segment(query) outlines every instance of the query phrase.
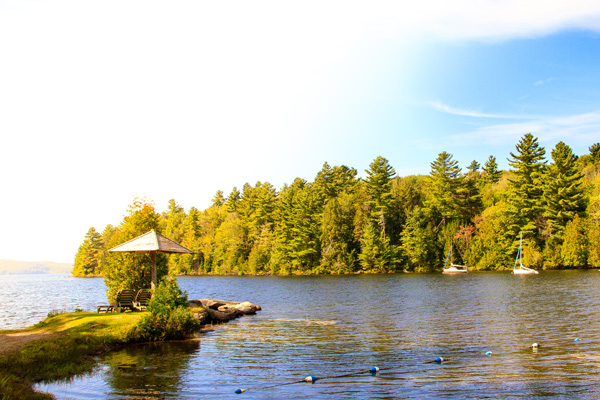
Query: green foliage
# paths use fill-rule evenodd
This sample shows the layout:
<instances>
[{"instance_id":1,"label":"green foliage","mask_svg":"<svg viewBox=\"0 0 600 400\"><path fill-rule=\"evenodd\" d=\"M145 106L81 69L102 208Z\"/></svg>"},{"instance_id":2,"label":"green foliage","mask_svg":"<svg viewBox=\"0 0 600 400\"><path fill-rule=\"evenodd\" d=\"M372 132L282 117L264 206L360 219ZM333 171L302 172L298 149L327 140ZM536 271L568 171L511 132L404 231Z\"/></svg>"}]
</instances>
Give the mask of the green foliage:
<instances>
[{"instance_id":1,"label":"green foliage","mask_svg":"<svg viewBox=\"0 0 600 400\"><path fill-rule=\"evenodd\" d=\"M395 174L394 170L386 159L382 157L377 157L370 165L367 171L367 176L365 183L366 191L369 197L368 204L370 208L371 221L381 230L386 231L386 220L389 214L392 196L391 193L392 179Z\"/></svg>"},{"instance_id":2,"label":"green foliage","mask_svg":"<svg viewBox=\"0 0 600 400\"><path fill-rule=\"evenodd\" d=\"M156 229L195 252L194 256L158 256L159 277L168 274L310 274L372 272L390 272L402 270L429 271L441 269L450 241L454 245L456 261L464 263L472 270L500 270L512 267L519 241L519 232L523 231L528 265L555 268L563 267L563 247L566 226L578 216L586 228L585 261L580 257L569 264L600 265L598 225L600 221L600 164L592 162L599 150L597 144L590 147L590 153L577 158L567 144L559 143L552 152L552 163L546 167L545 152L533 135L527 134L521 138L509 160L510 171L499 171L496 157L490 156L479 173L480 163L473 161L464 175L451 154L443 152L431 163L431 174L398 177L387 159L379 156L370 164L364 179L357 179L357 170L344 166L331 166L325 162L313 182L298 178L278 191L269 183L244 184L241 191L234 187L226 200L219 190L211 206L203 211L191 207L188 213L173 200L161 215L149 203L137 199L121 224L114 228L108 225L98 242L103 244L89 259L104 274L111 299L120 288L140 288L150 286L150 256L107 253L108 249L151 229ZM564 250L567 259L573 260L575 252ZM570 237L567 248L572 247L573 241ZM84 242L81 253L89 247Z\"/></svg>"},{"instance_id":3,"label":"green foliage","mask_svg":"<svg viewBox=\"0 0 600 400\"><path fill-rule=\"evenodd\" d=\"M589 147L590 154L592 157L594 163L599 163L600 161L600 143L595 143Z\"/></svg>"},{"instance_id":4,"label":"green foliage","mask_svg":"<svg viewBox=\"0 0 600 400\"><path fill-rule=\"evenodd\" d=\"M428 197L425 203L429 211L432 215L439 214L440 219L437 223L444 221L448 222L454 219L459 219L462 217L461 206L463 203L464 185L464 181L457 161L453 159L452 155L446 152L443 152L439 154L437 159L431 163L431 167L430 178L428 184Z\"/></svg>"},{"instance_id":5,"label":"green foliage","mask_svg":"<svg viewBox=\"0 0 600 400\"><path fill-rule=\"evenodd\" d=\"M352 203L353 197L349 194L344 192L337 197L333 197L326 205L322 216L321 243L323 248L321 254L322 257L319 272L344 273L354 272L355 256L358 246L353 237L353 222L355 215L355 210Z\"/></svg>"},{"instance_id":6,"label":"green foliage","mask_svg":"<svg viewBox=\"0 0 600 400\"><path fill-rule=\"evenodd\" d=\"M151 282L151 255L144 253L109 253L104 271L104 278L107 289L107 295L110 301L114 301L119 290L128 289L138 290L144 288L150 288ZM108 247L109 249L132 239L153 229L159 230L160 216L155 210L153 205L147 201L140 199L135 199L117 232L113 235ZM163 254L157 254L156 258L157 276L158 281L167 274L167 257Z\"/></svg>"},{"instance_id":7,"label":"green foliage","mask_svg":"<svg viewBox=\"0 0 600 400\"><path fill-rule=\"evenodd\" d=\"M544 186L543 199L545 207L543 215L547 220L551 233L560 237L567 223L572 220L578 215L582 214L585 208L582 185L582 181L583 175L576 168L576 158L569 146L560 141L552 151L552 156L553 162L546 168L544 179Z\"/></svg>"},{"instance_id":8,"label":"green foliage","mask_svg":"<svg viewBox=\"0 0 600 400\"><path fill-rule=\"evenodd\" d=\"M502 172L498 170L498 165L496 161L496 157L490 155L488 159L484 165L483 170L485 172L484 177L484 184L493 184L498 182L502 176Z\"/></svg>"},{"instance_id":9,"label":"green foliage","mask_svg":"<svg viewBox=\"0 0 600 400\"><path fill-rule=\"evenodd\" d=\"M104 246L101 235L92 227L91 227L86 234L83 242L80 246L76 255L72 275L78 277L98 274L101 272L100 267L100 255L103 250Z\"/></svg>"},{"instance_id":10,"label":"green foliage","mask_svg":"<svg viewBox=\"0 0 600 400\"><path fill-rule=\"evenodd\" d=\"M585 229L585 222L577 215L575 215L574 219L568 222L564 230L564 241L561 250L561 254L564 265L570 267L585 267L587 264L588 254L588 238Z\"/></svg>"},{"instance_id":11,"label":"green foliage","mask_svg":"<svg viewBox=\"0 0 600 400\"><path fill-rule=\"evenodd\" d=\"M407 256L409 261L408 270L426 271L433 270L439 263L442 256L441 253L444 249L440 249L437 240L437 236L434 229L428 221L429 219L423 209L416 207L410 214L402 235L402 249Z\"/></svg>"},{"instance_id":12,"label":"green foliage","mask_svg":"<svg viewBox=\"0 0 600 400\"><path fill-rule=\"evenodd\" d=\"M155 290L147 308L148 313L141 318L135 328L130 332L129 336L131 341L150 341L173 340L183 339L188 337L200 329L200 322L194 318L190 310L187 306L187 294L179 288L175 279L171 277L164 277Z\"/></svg>"},{"instance_id":13,"label":"green foliage","mask_svg":"<svg viewBox=\"0 0 600 400\"><path fill-rule=\"evenodd\" d=\"M513 251L518 245L517 238L522 230L524 238L536 238L538 233L536 225L537 220L543 213L542 200L543 176L545 165L545 149L539 146L537 138L529 133L522 137L516 147L517 153L510 153L509 164L512 168L509 183L508 209L510 216L510 224L505 234L507 240L513 239Z\"/></svg>"},{"instance_id":14,"label":"green foliage","mask_svg":"<svg viewBox=\"0 0 600 400\"><path fill-rule=\"evenodd\" d=\"M587 264L592 267L596 268L600 267L600 224L596 221L590 218L588 221L587 231L588 251L588 257Z\"/></svg>"},{"instance_id":15,"label":"green foliage","mask_svg":"<svg viewBox=\"0 0 600 400\"><path fill-rule=\"evenodd\" d=\"M479 216L474 221L476 230L469 247L465 252L465 261L467 265L473 267L478 270L502 270L511 267L511 258L509 255L509 246L511 242L508 242L503 239L503 235L506 229L506 208L504 204L490 206Z\"/></svg>"}]
</instances>

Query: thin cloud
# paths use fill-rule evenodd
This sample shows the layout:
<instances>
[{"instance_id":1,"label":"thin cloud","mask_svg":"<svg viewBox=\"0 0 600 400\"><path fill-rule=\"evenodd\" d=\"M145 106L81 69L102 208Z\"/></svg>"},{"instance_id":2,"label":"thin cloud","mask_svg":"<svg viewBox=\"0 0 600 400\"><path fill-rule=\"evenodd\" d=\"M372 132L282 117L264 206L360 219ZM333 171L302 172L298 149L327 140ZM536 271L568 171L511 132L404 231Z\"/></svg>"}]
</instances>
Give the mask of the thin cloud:
<instances>
[{"instance_id":1,"label":"thin cloud","mask_svg":"<svg viewBox=\"0 0 600 400\"><path fill-rule=\"evenodd\" d=\"M479 118L502 119L530 119L533 117L529 116L507 114L498 114L486 113L474 110L464 109L453 107L442 103L438 101L428 103L431 107L438 111L454 115L470 117Z\"/></svg>"},{"instance_id":2,"label":"thin cloud","mask_svg":"<svg viewBox=\"0 0 600 400\"><path fill-rule=\"evenodd\" d=\"M559 116L543 117L524 122L488 125L480 127L473 131L452 135L448 139L465 145L500 145L515 144L525 133L531 133L539 138L540 142L549 142L567 138L573 143L586 144L596 142L600 131L600 110L568 116Z\"/></svg>"},{"instance_id":3,"label":"thin cloud","mask_svg":"<svg viewBox=\"0 0 600 400\"><path fill-rule=\"evenodd\" d=\"M555 80L555 78L549 78L545 80L539 80L534 83L535 86L538 86L543 85L547 83L549 83Z\"/></svg>"}]
</instances>

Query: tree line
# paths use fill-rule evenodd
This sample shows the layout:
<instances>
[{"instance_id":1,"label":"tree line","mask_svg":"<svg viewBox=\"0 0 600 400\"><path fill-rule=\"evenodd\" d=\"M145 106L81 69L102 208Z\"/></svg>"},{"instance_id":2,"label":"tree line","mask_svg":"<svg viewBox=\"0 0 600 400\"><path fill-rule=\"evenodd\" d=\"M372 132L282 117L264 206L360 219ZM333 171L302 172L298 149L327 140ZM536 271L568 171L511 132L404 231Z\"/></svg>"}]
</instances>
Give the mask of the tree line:
<instances>
[{"instance_id":1,"label":"tree line","mask_svg":"<svg viewBox=\"0 0 600 400\"><path fill-rule=\"evenodd\" d=\"M508 159L510 168L506 171L499 170L496 158L491 155L482 165L475 160L463 171L451 154L442 151L432 163L429 175L398 176L386 158L378 157L368 166L365 178L357 178L357 170L346 166L331 166L326 162L311 183L299 177L279 190L266 181L233 189L226 197L221 190L216 193L209 208L202 211L192 206L187 212L172 199L167 210L159 214L148 200L136 199L119 226L108 225L101 233L90 227L76 255L73 272L74 276L130 274L124 264L135 262L142 276L149 261L138 255L139 261L133 261L130 255L107 253L108 249L149 230L154 229L195 252L193 256L181 255L162 256L159 261L162 274L315 274L380 273L408 271L425 272L441 269L447 252L452 245L454 261L465 264L472 270L504 270L512 267L519 243L519 231L523 234L524 263L531 267L546 269L600 267L600 143L589 146L589 153L578 157L567 144L560 142L551 150L549 159L536 137L528 133L521 138Z\"/></svg>"}]
</instances>

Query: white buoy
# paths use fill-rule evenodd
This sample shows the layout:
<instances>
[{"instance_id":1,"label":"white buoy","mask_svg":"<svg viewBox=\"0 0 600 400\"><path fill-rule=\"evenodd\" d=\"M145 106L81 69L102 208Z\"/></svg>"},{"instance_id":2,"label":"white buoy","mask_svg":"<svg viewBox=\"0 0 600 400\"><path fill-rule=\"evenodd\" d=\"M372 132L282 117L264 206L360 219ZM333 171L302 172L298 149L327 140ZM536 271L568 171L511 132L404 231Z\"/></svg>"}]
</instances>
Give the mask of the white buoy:
<instances>
[{"instance_id":1,"label":"white buoy","mask_svg":"<svg viewBox=\"0 0 600 400\"><path fill-rule=\"evenodd\" d=\"M536 349L540 347L538 343L534 343L530 346L535 349Z\"/></svg>"},{"instance_id":2,"label":"white buoy","mask_svg":"<svg viewBox=\"0 0 600 400\"><path fill-rule=\"evenodd\" d=\"M314 382L318 379L317 378L313 376L309 376L305 378L304 381L310 383Z\"/></svg>"}]
</instances>

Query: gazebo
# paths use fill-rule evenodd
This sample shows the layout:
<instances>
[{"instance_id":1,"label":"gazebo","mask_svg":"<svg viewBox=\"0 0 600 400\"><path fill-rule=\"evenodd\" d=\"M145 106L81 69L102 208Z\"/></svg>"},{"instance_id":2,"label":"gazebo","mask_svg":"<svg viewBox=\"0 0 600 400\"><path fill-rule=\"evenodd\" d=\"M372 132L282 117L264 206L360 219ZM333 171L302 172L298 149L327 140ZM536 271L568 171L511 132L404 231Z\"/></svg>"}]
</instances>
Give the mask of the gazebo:
<instances>
[{"instance_id":1,"label":"gazebo","mask_svg":"<svg viewBox=\"0 0 600 400\"><path fill-rule=\"evenodd\" d=\"M158 233L154 229L146 233L108 250L110 252L130 252L151 253L151 287L153 291L157 285L156 256L157 253L166 253L171 254L175 253L182 254L194 254L194 252L188 249Z\"/></svg>"}]
</instances>

